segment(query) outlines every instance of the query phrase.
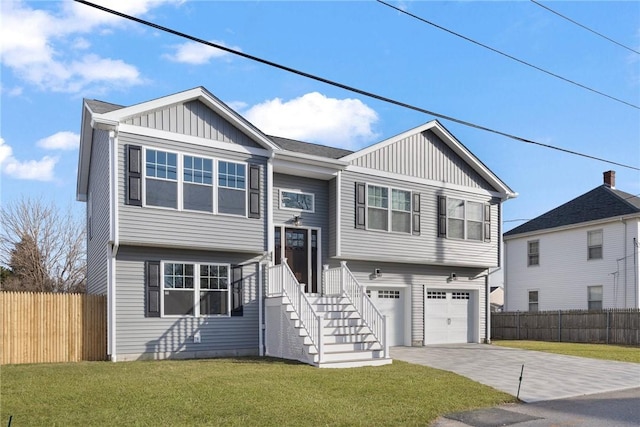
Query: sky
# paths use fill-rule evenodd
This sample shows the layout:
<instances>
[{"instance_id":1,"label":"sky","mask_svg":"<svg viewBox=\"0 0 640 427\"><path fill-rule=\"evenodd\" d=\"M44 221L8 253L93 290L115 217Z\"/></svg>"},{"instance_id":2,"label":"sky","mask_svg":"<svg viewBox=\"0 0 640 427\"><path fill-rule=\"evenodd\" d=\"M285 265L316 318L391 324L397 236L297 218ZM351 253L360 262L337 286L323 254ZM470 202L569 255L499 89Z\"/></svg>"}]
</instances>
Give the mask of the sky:
<instances>
[{"instance_id":1,"label":"sky","mask_svg":"<svg viewBox=\"0 0 640 427\"><path fill-rule=\"evenodd\" d=\"M473 2L389 1L403 11L593 90L587 90L482 47L375 1L245 1L99 0L110 8L258 57L430 111L512 135L640 168L640 53L640 22L640 1L539 2L545 6L629 48L622 47L572 23L530 1ZM26 197L43 199L82 214L85 204L75 201L79 137L83 97L128 106L202 85L267 134L357 150L431 121L434 116L400 107L278 69L102 12L73 1L2 1L0 13L0 202L4 205ZM602 184L602 172L615 169L617 189L640 195L640 171L523 143L503 136L440 118L440 122L519 196L504 203L504 232Z\"/></svg>"}]
</instances>

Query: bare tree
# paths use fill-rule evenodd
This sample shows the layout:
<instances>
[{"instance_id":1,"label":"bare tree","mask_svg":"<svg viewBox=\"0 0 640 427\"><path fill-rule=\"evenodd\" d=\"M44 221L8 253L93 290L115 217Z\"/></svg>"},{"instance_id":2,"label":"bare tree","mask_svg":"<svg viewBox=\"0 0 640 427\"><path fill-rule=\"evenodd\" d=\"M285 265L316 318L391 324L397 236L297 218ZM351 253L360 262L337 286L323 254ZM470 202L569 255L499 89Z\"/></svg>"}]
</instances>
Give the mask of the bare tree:
<instances>
[{"instance_id":1,"label":"bare tree","mask_svg":"<svg viewBox=\"0 0 640 427\"><path fill-rule=\"evenodd\" d=\"M73 215L70 209L63 213L52 203L46 204L40 199L23 198L0 208L0 263L10 268L12 274L5 278L1 284L3 289L45 292L84 292L86 285L85 223Z\"/></svg>"}]
</instances>

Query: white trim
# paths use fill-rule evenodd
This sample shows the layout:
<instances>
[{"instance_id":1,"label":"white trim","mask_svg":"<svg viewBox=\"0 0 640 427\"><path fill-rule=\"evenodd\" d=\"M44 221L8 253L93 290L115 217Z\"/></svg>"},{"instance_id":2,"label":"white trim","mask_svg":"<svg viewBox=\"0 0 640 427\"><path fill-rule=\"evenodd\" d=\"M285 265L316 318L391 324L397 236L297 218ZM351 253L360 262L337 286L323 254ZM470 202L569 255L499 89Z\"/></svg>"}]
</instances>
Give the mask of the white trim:
<instances>
[{"instance_id":1,"label":"white trim","mask_svg":"<svg viewBox=\"0 0 640 427\"><path fill-rule=\"evenodd\" d=\"M342 171L338 171L336 179L336 217L336 249L335 247L337 257L341 257L341 225L342 205L341 201L342 187Z\"/></svg>"},{"instance_id":2,"label":"white trim","mask_svg":"<svg viewBox=\"0 0 640 427\"><path fill-rule=\"evenodd\" d=\"M111 361L116 363L117 359L116 330L116 270L117 264L115 255L111 245L107 245L107 255L108 259L107 272L107 284L108 282L107 292L107 354L111 356Z\"/></svg>"},{"instance_id":3,"label":"white trim","mask_svg":"<svg viewBox=\"0 0 640 427\"><path fill-rule=\"evenodd\" d=\"M376 170L354 165L347 166L346 171L372 176L396 180L420 185L424 185L436 188L438 190L445 189L486 196L497 197L503 199L503 200L507 198L503 193L472 187L468 187L456 184L449 183L410 176L395 173Z\"/></svg>"},{"instance_id":4,"label":"white trim","mask_svg":"<svg viewBox=\"0 0 640 427\"><path fill-rule=\"evenodd\" d=\"M279 210L285 210L299 212L315 213L315 194L307 192L301 190L293 189L279 188L278 192L279 192ZM311 209L296 208L288 207L283 206L283 192L296 194L300 195L311 196Z\"/></svg>"},{"instance_id":5,"label":"white trim","mask_svg":"<svg viewBox=\"0 0 640 427\"><path fill-rule=\"evenodd\" d=\"M358 255L349 255L348 258L334 257L336 260L345 259L343 260L364 261L380 262L389 263L395 263L425 265L442 266L442 262L438 260L435 256L431 258L420 258L396 257L382 256L384 255L376 256L373 254L360 254ZM466 262L462 262L448 261L446 266L467 267L484 269L497 267L497 264L493 264L489 265L485 262L472 263Z\"/></svg>"},{"instance_id":6,"label":"white trim","mask_svg":"<svg viewBox=\"0 0 640 427\"><path fill-rule=\"evenodd\" d=\"M121 133L126 133L139 136L143 136L160 139L169 140L173 142L181 142L202 147L214 148L244 154L249 154L259 156L268 157L270 154L268 150L261 148L253 147L249 147L237 144L210 139L208 139L177 133L121 123L118 128Z\"/></svg>"},{"instance_id":7,"label":"white trim","mask_svg":"<svg viewBox=\"0 0 640 427\"><path fill-rule=\"evenodd\" d=\"M108 263L107 268L107 319L108 323L107 330L107 353L110 355L113 362L117 361L116 328L116 278L117 260L116 258L120 243L119 226L119 189L118 185L119 181L118 154L119 154L118 135L114 130L109 133L109 164L110 176L109 207L110 213L109 217L110 243L107 248Z\"/></svg>"},{"instance_id":8,"label":"white trim","mask_svg":"<svg viewBox=\"0 0 640 427\"><path fill-rule=\"evenodd\" d=\"M365 181L365 229L368 231L409 235L413 235L413 221L412 217L413 211L413 191L406 189L385 185L373 184ZM369 186L373 187L384 188L388 189L387 198L387 203L388 205L386 209L375 206L369 206ZM369 228L369 208L383 210L383 209L387 211L387 229L385 230ZM393 190L396 190L409 193L410 201L409 199L411 205L409 211L404 211L394 210L392 206L393 198ZM410 229L408 232L392 230L393 222L393 211L408 213L409 215L409 221Z\"/></svg>"},{"instance_id":9,"label":"white trim","mask_svg":"<svg viewBox=\"0 0 640 427\"><path fill-rule=\"evenodd\" d=\"M270 260L274 260L274 231L275 227L273 219L274 211L274 203L272 195L273 193L273 158L271 157L267 160L266 183L266 190L265 197L267 206L266 207L266 217L267 227L266 233L267 247L267 251L270 255Z\"/></svg>"}]
</instances>

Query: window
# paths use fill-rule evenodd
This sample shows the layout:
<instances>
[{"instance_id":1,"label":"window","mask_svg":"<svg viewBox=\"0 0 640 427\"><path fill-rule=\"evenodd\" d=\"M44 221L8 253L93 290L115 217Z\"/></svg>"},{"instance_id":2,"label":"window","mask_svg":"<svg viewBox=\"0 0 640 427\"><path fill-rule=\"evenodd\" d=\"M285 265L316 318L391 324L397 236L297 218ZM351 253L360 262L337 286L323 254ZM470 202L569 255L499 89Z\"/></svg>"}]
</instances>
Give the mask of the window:
<instances>
[{"instance_id":1,"label":"window","mask_svg":"<svg viewBox=\"0 0 640 427\"><path fill-rule=\"evenodd\" d=\"M369 185L368 188L368 199L367 197L368 205L367 218L368 228L371 229L388 231L388 209L389 205L388 200L388 189L385 187L380 187Z\"/></svg>"},{"instance_id":2,"label":"window","mask_svg":"<svg viewBox=\"0 0 640 427\"><path fill-rule=\"evenodd\" d=\"M411 192L402 190L392 189L392 207L391 214L392 218L391 225L391 231L397 232L410 233L411 231Z\"/></svg>"},{"instance_id":3,"label":"window","mask_svg":"<svg viewBox=\"0 0 640 427\"><path fill-rule=\"evenodd\" d=\"M209 159L185 155L183 159L183 209L190 210L213 212L213 160Z\"/></svg>"},{"instance_id":4,"label":"window","mask_svg":"<svg viewBox=\"0 0 640 427\"><path fill-rule=\"evenodd\" d=\"M438 212L438 237L491 242L491 205L478 202L465 201L465 200L443 196L438 196L438 202L437 206Z\"/></svg>"},{"instance_id":5,"label":"window","mask_svg":"<svg viewBox=\"0 0 640 427\"><path fill-rule=\"evenodd\" d=\"M378 293L378 298L383 299L400 299L400 291L396 290L379 290Z\"/></svg>"},{"instance_id":6,"label":"window","mask_svg":"<svg viewBox=\"0 0 640 427\"><path fill-rule=\"evenodd\" d=\"M533 241L529 241L527 242L528 252L527 251L528 257L528 266L538 266L539 264L539 242L540 241L537 240Z\"/></svg>"},{"instance_id":7,"label":"window","mask_svg":"<svg viewBox=\"0 0 640 427\"><path fill-rule=\"evenodd\" d=\"M163 314L170 316L174 315L181 316L185 315L191 316L228 315L230 306L229 277L229 266L224 264L205 264L165 262L162 271Z\"/></svg>"},{"instance_id":8,"label":"window","mask_svg":"<svg viewBox=\"0 0 640 427\"><path fill-rule=\"evenodd\" d=\"M157 150L147 149L146 154L145 165L146 179L145 183L146 187L146 205L164 207L177 209L177 154Z\"/></svg>"},{"instance_id":9,"label":"window","mask_svg":"<svg viewBox=\"0 0 640 427\"><path fill-rule=\"evenodd\" d=\"M244 164L222 161L218 161L218 213L246 216L246 168Z\"/></svg>"},{"instance_id":10,"label":"window","mask_svg":"<svg viewBox=\"0 0 640 427\"><path fill-rule=\"evenodd\" d=\"M310 193L305 193L300 191L288 190L280 190L280 209L287 209L300 210L306 212L314 212L314 195Z\"/></svg>"},{"instance_id":11,"label":"window","mask_svg":"<svg viewBox=\"0 0 640 427\"><path fill-rule=\"evenodd\" d=\"M588 260L595 259L602 259L603 255L603 230L588 231Z\"/></svg>"},{"instance_id":12,"label":"window","mask_svg":"<svg viewBox=\"0 0 640 427\"><path fill-rule=\"evenodd\" d=\"M537 312L538 310L538 300L539 294L538 296L538 291L529 291L528 294L528 310L533 312Z\"/></svg>"},{"instance_id":13,"label":"window","mask_svg":"<svg viewBox=\"0 0 640 427\"><path fill-rule=\"evenodd\" d=\"M588 310L602 310L603 306L602 304L603 296L603 286L588 286Z\"/></svg>"}]
</instances>

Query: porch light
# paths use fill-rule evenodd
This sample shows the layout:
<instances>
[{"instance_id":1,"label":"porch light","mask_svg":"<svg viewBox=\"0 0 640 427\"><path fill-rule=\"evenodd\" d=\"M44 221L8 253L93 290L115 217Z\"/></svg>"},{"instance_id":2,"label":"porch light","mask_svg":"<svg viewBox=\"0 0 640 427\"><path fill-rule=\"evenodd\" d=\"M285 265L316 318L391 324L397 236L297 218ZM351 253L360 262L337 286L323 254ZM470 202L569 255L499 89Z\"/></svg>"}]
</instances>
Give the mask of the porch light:
<instances>
[{"instance_id":1,"label":"porch light","mask_svg":"<svg viewBox=\"0 0 640 427\"><path fill-rule=\"evenodd\" d=\"M296 226L300 226L302 223L302 217L299 215L297 215L293 217L293 225Z\"/></svg>"}]
</instances>

